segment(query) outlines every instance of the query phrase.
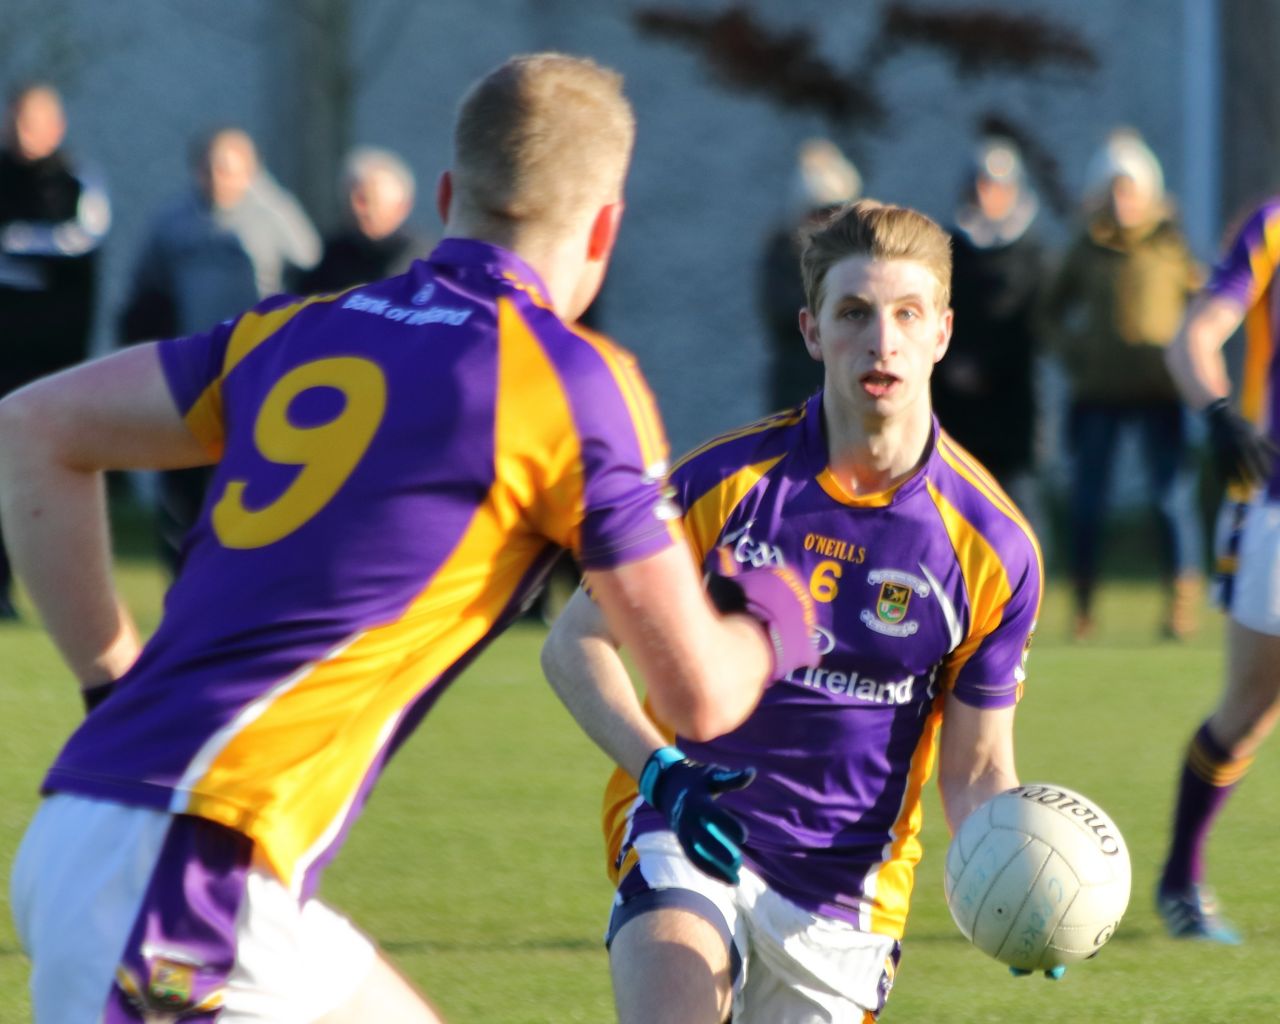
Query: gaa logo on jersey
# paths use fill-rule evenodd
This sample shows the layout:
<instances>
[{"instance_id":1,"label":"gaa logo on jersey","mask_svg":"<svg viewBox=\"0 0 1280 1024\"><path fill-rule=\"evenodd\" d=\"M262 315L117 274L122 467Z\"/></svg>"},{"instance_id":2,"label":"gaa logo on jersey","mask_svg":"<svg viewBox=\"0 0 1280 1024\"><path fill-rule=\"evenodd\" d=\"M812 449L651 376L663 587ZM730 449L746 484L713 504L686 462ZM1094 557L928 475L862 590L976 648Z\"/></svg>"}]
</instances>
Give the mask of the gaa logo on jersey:
<instances>
[{"instance_id":1,"label":"gaa logo on jersey","mask_svg":"<svg viewBox=\"0 0 1280 1024\"><path fill-rule=\"evenodd\" d=\"M900 584L885 581L882 585L876 607L876 611L878 618L885 622L896 625L902 621L905 616L911 595L911 589Z\"/></svg>"}]
</instances>

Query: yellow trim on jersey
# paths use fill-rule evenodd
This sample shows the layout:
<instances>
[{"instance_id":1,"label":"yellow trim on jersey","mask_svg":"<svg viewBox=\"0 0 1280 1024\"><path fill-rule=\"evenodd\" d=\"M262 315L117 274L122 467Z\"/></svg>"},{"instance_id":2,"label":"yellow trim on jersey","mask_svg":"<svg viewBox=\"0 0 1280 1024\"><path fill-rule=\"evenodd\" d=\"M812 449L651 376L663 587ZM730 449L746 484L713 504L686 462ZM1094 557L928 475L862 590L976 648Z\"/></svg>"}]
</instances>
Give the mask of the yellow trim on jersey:
<instances>
[{"instance_id":1,"label":"yellow trim on jersey","mask_svg":"<svg viewBox=\"0 0 1280 1024\"><path fill-rule=\"evenodd\" d=\"M1029 522L984 466L965 449L959 445L943 431L939 436L939 451L945 462L1018 525L1031 544L1037 561L1037 570L1041 581L1045 579L1042 553L1038 539ZM1036 605L1036 620L1039 615L1039 604ZM1044 592L1041 586L1041 599Z\"/></svg>"},{"instance_id":2,"label":"yellow trim on jersey","mask_svg":"<svg viewBox=\"0 0 1280 1024\"><path fill-rule=\"evenodd\" d=\"M1273 350L1273 342L1270 319L1270 310L1273 287L1269 283L1259 300L1246 312L1244 322L1244 337L1245 341L1242 366L1240 397L1241 412L1249 421L1259 426L1266 426L1263 422L1269 368Z\"/></svg>"},{"instance_id":3,"label":"yellow trim on jersey","mask_svg":"<svg viewBox=\"0 0 1280 1024\"><path fill-rule=\"evenodd\" d=\"M716 436L693 449L678 459L672 469L679 468L692 459L723 444L754 434L760 433L776 428L794 425L804 420L804 404L796 408L774 413L761 419Z\"/></svg>"},{"instance_id":4,"label":"yellow trim on jersey","mask_svg":"<svg viewBox=\"0 0 1280 1024\"><path fill-rule=\"evenodd\" d=\"M835 475L829 465L815 479L828 496L839 503L851 507L863 508L882 507L889 505L909 476L886 490L860 495L849 491L843 482Z\"/></svg>"},{"instance_id":5,"label":"yellow trim on jersey","mask_svg":"<svg viewBox=\"0 0 1280 1024\"><path fill-rule=\"evenodd\" d=\"M518 506L526 510L541 533L574 552L580 549L580 525L584 517L585 483L580 439L574 426L569 403L555 370L539 340L513 302L505 298L498 301L499 381L496 414L495 477L514 491ZM549 460L544 450L529 451L532 437L555 438ZM540 427L550 422L550 430Z\"/></svg>"},{"instance_id":6,"label":"yellow trim on jersey","mask_svg":"<svg viewBox=\"0 0 1280 1024\"><path fill-rule=\"evenodd\" d=\"M224 449L225 440L221 388L221 376L208 385L188 410L184 417L187 427L214 461L221 459Z\"/></svg>"},{"instance_id":7,"label":"yellow trim on jersey","mask_svg":"<svg viewBox=\"0 0 1280 1024\"><path fill-rule=\"evenodd\" d=\"M331 302L347 292L313 296L265 313L247 312L239 320L233 330L225 352L222 372L223 378L261 344L278 331L291 319L309 305L322 302Z\"/></svg>"},{"instance_id":8,"label":"yellow trim on jersey","mask_svg":"<svg viewBox=\"0 0 1280 1024\"><path fill-rule=\"evenodd\" d=\"M1012 595L1012 588L1002 561L990 543L930 481L928 490L953 545L969 599L970 617L968 634L947 660L944 671L944 691L952 686L961 669L981 644L1001 623L1004 609ZM1019 683L1017 696L1021 698L1022 687Z\"/></svg>"},{"instance_id":9,"label":"yellow trim on jersey","mask_svg":"<svg viewBox=\"0 0 1280 1024\"><path fill-rule=\"evenodd\" d=\"M699 566L715 544L730 514L750 491L781 460L782 454L769 459L741 468L709 490L684 511L683 521L696 561Z\"/></svg>"},{"instance_id":10,"label":"yellow trim on jersey","mask_svg":"<svg viewBox=\"0 0 1280 1024\"><path fill-rule=\"evenodd\" d=\"M874 891L870 893L872 910L869 931L880 934L886 934L898 939L902 938L914 885L915 869L922 856L922 846L919 837L923 819L922 795L924 786L932 774L937 755L943 697L939 696L935 701L912 756L907 775L907 783L899 814L891 829L892 841L889 854L874 871Z\"/></svg>"},{"instance_id":11,"label":"yellow trim on jersey","mask_svg":"<svg viewBox=\"0 0 1280 1024\"><path fill-rule=\"evenodd\" d=\"M626 405L639 442L645 469L650 470L660 466L665 472L669 455L669 448L653 396L639 372L634 357L606 337L581 326L575 326L571 329L598 353L611 372Z\"/></svg>"}]
</instances>

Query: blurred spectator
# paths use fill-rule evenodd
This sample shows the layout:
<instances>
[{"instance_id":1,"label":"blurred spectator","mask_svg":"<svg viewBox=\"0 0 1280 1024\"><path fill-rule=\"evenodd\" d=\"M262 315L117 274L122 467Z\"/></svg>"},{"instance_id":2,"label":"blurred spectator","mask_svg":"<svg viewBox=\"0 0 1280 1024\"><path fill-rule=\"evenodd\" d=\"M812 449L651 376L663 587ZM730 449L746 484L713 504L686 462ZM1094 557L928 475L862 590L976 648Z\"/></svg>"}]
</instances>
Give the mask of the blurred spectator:
<instances>
[{"instance_id":1,"label":"blurred spectator","mask_svg":"<svg viewBox=\"0 0 1280 1024\"><path fill-rule=\"evenodd\" d=\"M977 457L994 475L1032 523L1041 539L1046 537L1034 463L1037 413L1034 358L1038 348L1034 321L1046 270L1043 246L1034 227L1040 205L1015 144L1004 138L987 138L979 143L953 229L952 307L955 313L951 345L933 375L934 406L942 426Z\"/></svg>"},{"instance_id":2,"label":"blurred spectator","mask_svg":"<svg viewBox=\"0 0 1280 1024\"><path fill-rule=\"evenodd\" d=\"M1053 329L1070 388L1069 438L1074 465L1069 506L1074 594L1074 635L1081 639L1091 634L1102 522L1110 492L1110 473L1120 432L1136 431L1148 490L1159 523L1162 565L1169 597L1162 632L1179 639L1195 631L1200 601L1203 545L1185 411L1165 365L1163 350L1173 337L1200 274L1165 196L1161 165L1136 131L1121 129L1114 132L1088 165L1084 227L1068 251L1046 301L1047 325Z\"/></svg>"},{"instance_id":3,"label":"blurred spectator","mask_svg":"<svg viewBox=\"0 0 1280 1024\"><path fill-rule=\"evenodd\" d=\"M152 223L134 270L129 297L119 323L122 341L133 342L200 332L236 315L262 298L285 290L287 279L315 266L320 256L321 240L300 205L261 167L252 138L238 127L216 129L198 140L190 153L194 188L160 211ZM199 468L164 472L158 476L157 514L162 554L171 571L177 571L185 535L198 516L209 471Z\"/></svg>"},{"instance_id":4,"label":"blurred spectator","mask_svg":"<svg viewBox=\"0 0 1280 1024\"><path fill-rule=\"evenodd\" d=\"M28 83L17 88L10 96L0 160L0 397L37 378L79 362L89 353L95 303L97 250L110 224L110 207L102 185L77 169L62 148L67 125L59 92L47 83ZM0 618L13 618L10 569L0 540Z\"/></svg>"},{"instance_id":5,"label":"blurred spectator","mask_svg":"<svg viewBox=\"0 0 1280 1024\"><path fill-rule=\"evenodd\" d=\"M804 346L798 323L799 311L806 303L798 266L803 232L835 207L859 198L863 184L858 171L833 142L824 138L810 138L798 149L787 218L767 236L760 265L759 298L768 343L767 400L771 410L798 404L823 384L822 366L810 358Z\"/></svg>"},{"instance_id":6,"label":"blurred spectator","mask_svg":"<svg viewBox=\"0 0 1280 1024\"><path fill-rule=\"evenodd\" d=\"M385 149L360 146L349 155L344 166L341 183L348 222L336 233L326 238L321 262L302 279L301 290L308 294L338 290L405 272L414 259L427 253L427 240L405 224L414 206L415 180L408 166L395 154Z\"/></svg>"}]
</instances>

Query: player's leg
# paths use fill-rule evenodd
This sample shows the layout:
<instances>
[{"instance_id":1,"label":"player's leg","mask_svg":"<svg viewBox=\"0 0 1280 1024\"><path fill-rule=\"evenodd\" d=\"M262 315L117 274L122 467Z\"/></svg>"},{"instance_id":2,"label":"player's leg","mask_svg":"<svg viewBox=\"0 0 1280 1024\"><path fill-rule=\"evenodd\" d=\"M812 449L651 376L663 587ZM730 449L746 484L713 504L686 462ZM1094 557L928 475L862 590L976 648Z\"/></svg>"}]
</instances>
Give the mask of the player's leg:
<instances>
[{"instance_id":1,"label":"player's leg","mask_svg":"<svg viewBox=\"0 0 1280 1024\"><path fill-rule=\"evenodd\" d=\"M1229 626L1227 680L1215 711L1200 727L1189 744L1180 779L1169 853L1160 879L1157 905L1171 935L1232 943L1240 940L1234 930L1217 916L1216 907L1204 889L1204 852L1215 819L1250 767L1253 755L1280 719L1280 661L1280 507L1264 505L1250 509L1240 543L1240 569L1231 587L1232 619Z\"/></svg>"},{"instance_id":2,"label":"player's leg","mask_svg":"<svg viewBox=\"0 0 1280 1024\"><path fill-rule=\"evenodd\" d=\"M606 936L616 1003L620 1024L722 1024L730 1015L734 990L745 974L745 944L736 931L739 922L735 888L706 875L693 866L672 833L663 831L638 835L628 849Z\"/></svg>"},{"instance_id":3,"label":"player's leg","mask_svg":"<svg viewBox=\"0 0 1280 1024\"><path fill-rule=\"evenodd\" d=\"M722 1024L729 1019L732 995L730 953L720 929L696 912L677 908L657 909L632 917L614 936L610 948L610 966L619 1024Z\"/></svg>"}]
</instances>

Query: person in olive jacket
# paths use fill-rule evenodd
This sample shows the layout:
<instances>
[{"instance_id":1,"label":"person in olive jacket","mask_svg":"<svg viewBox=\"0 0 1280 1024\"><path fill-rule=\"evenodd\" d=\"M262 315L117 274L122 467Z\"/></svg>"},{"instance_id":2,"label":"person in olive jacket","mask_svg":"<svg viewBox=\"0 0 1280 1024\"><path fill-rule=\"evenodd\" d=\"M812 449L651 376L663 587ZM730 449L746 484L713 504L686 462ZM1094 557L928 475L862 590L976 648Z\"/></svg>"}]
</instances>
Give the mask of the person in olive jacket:
<instances>
[{"instance_id":1,"label":"person in olive jacket","mask_svg":"<svg viewBox=\"0 0 1280 1024\"><path fill-rule=\"evenodd\" d=\"M1171 638L1183 638L1195 630L1202 591L1203 539L1196 495L1196 477L1186 413L1164 363L1164 349L1175 335L1189 297L1199 284L1199 269L1166 199L1160 163L1138 134L1129 128L1116 130L1088 166L1084 226L1067 251L1045 300L1045 321L1068 379L1070 404L1067 435L1074 459L1069 504L1075 638L1083 639L1092 632L1103 522L1110 493L1113 458L1122 432L1136 432L1147 491L1156 515L1168 598L1162 632Z\"/></svg>"}]
</instances>

